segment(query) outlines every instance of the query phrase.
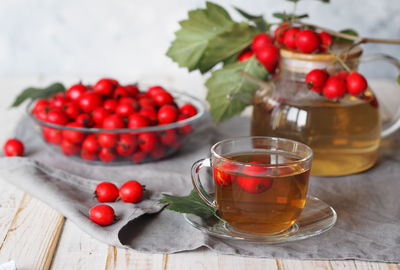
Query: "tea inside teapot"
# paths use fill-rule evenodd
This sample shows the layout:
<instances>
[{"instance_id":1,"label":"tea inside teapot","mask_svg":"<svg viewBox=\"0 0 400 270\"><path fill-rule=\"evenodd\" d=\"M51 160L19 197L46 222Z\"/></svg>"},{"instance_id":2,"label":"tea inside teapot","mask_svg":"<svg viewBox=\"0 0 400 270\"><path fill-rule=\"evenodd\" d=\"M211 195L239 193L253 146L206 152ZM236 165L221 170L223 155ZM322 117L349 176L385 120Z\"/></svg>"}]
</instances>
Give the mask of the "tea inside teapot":
<instances>
[{"instance_id":1,"label":"tea inside teapot","mask_svg":"<svg viewBox=\"0 0 400 270\"><path fill-rule=\"evenodd\" d=\"M311 174L321 176L335 176L351 174L368 169L375 164L380 141L381 123L377 100L371 90L366 91L362 97L347 95L339 100L333 101L309 90L303 78L308 71L324 64L328 66L330 62L324 61L318 61L320 55L315 55L313 60L296 59L300 53L290 53L290 57L286 59L283 51L283 59L280 73L274 81L273 90L259 90L254 97L254 104L251 128L251 136L271 136L288 138L305 143L313 149L314 156ZM297 63L291 65L287 59ZM358 58L359 54L353 57Z\"/></svg>"}]
</instances>

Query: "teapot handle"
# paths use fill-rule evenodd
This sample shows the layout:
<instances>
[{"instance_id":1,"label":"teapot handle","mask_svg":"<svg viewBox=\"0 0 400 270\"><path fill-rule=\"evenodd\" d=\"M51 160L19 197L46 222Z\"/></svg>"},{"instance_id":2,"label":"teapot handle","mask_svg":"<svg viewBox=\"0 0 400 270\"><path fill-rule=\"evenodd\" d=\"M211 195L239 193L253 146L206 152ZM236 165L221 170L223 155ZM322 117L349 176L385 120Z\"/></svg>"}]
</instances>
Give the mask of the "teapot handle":
<instances>
[{"instance_id":1,"label":"teapot handle","mask_svg":"<svg viewBox=\"0 0 400 270\"><path fill-rule=\"evenodd\" d=\"M395 66L400 74L400 61L396 58L385 54L381 54L377 53L379 54L373 54L367 55L361 58L361 62L365 62L382 61L387 62ZM394 120L385 128L381 131L381 137L383 138L388 136L392 134L400 128L400 109L398 109Z\"/></svg>"}]
</instances>

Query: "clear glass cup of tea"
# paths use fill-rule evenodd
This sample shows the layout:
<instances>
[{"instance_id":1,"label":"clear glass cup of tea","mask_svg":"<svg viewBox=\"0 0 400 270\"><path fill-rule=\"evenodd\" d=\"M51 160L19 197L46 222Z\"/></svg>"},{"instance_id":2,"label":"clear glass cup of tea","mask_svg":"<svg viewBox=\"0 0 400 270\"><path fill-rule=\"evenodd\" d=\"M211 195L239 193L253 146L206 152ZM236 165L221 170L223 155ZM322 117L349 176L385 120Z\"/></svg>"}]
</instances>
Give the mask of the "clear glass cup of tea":
<instances>
[{"instance_id":1,"label":"clear glass cup of tea","mask_svg":"<svg viewBox=\"0 0 400 270\"><path fill-rule=\"evenodd\" d=\"M313 154L311 148L300 142L282 138L254 136L228 139L216 143L211 149L211 158L202 159L194 163L191 170L193 184L202 200L208 205L217 209L219 217L225 221L231 230L258 235L276 235L287 231L298 219L306 204L310 172ZM205 167L211 167L213 172L214 188L214 196L207 193L200 180L200 170Z\"/></svg>"}]
</instances>

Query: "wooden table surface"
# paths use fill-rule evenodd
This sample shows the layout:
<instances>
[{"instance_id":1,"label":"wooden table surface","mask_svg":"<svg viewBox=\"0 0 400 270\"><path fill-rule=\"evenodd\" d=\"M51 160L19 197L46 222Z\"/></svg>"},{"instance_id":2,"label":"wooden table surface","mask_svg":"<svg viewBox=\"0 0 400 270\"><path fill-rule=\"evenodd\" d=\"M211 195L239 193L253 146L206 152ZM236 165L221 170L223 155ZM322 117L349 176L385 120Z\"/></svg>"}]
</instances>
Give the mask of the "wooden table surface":
<instances>
[{"instance_id":1,"label":"wooden table surface","mask_svg":"<svg viewBox=\"0 0 400 270\"><path fill-rule=\"evenodd\" d=\"M139 269L143 270L152 269L208 269L212 270L221 269L233 270L238 269L254 270L261 269L281 270L286 269L347 269L376 269L389 270L400 269L400 264L374 263L350 260L344 261L308 261L281 259L267 259L249 258L236 256L220 255L205 249L196 251L173 254L148 254L112 247L95 240L49 206L19 190L12 185L0 178L0 264L11 260L15 260L18 270L49 269L57 270L84 269ZM23 112L23 108L8 110L9 105L18 91L29 85L43 84L43 79L35 77L9 77L0 79L1 94L0 105L0 118L2 125L0 129L0 140L1 144L11 135L17 121Z\"/></svg>"}]
</instances>

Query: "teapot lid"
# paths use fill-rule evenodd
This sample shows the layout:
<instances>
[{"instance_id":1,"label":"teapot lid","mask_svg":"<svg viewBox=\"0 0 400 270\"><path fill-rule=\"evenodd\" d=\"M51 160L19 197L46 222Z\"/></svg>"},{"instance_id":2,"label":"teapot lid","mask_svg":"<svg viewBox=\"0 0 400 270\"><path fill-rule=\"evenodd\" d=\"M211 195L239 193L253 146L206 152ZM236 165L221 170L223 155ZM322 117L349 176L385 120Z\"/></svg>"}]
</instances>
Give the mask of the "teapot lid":
<instances>
[{"instance_id":1,"label":"teapot lid","mask_svg":"<svg viewBox=\"0 0 400 270\"><path fill-rule=\"evenodd\" d=\"M336 61L336 57L335 52L342 55L342 57L345 61L349 63L349 66L353 66L357 61L362 54L363 51L361 47L355 46L347 51L345 45L337 45L332 48L333 53L328 53L308 54L285 49L283 48L280 49L281 60L280 65L281 70L286 70L296 72L306 73L314 69L336 68L331 64Z\"/></svg>"}]
</instances>

